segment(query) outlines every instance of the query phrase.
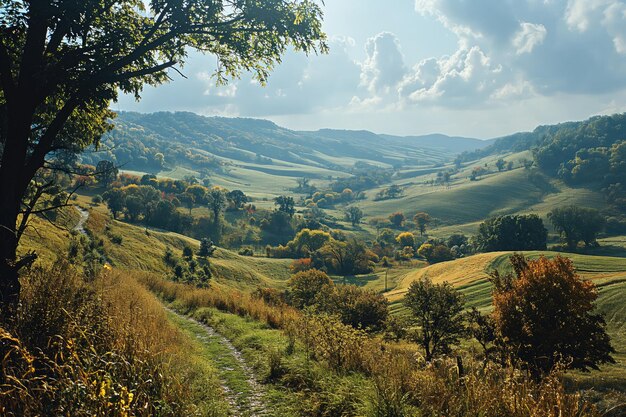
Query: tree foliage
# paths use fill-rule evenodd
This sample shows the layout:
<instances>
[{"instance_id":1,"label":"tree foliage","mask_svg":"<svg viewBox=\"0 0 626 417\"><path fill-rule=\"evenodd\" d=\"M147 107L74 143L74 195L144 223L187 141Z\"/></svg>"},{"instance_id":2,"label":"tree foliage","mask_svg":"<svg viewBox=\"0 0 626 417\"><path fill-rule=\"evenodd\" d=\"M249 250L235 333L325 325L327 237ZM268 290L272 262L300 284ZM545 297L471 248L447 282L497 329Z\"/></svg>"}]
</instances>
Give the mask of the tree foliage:
<instances>
[{"instance_id":1,"label":"tree foliage","mask_svg":"<svg viewBox=\"0 0 626 417\"><path fill-rule=\"evenodd\" d=\"M120 92L134 94L138 99L145 84L155 86L169 80L168 70L183 63L190 49L197 49L216 57L219 64L215 76L219 83L244 71L251 71L259 82L265 83L287 48L308 52L328 50L321 27L322 10L314 1L263 0L243 1L155 1L123 0L111 1L85 0L24 2L20 0L5 0L0 17L0 193L3 197L0 203L0 291L4 304L15 305L20 288L16 273L24 264L16 259L18 240L15 230L21 202L35 174L46 164L54 166L54 155L64 151L75 153L98 141L111 127L109 120L115 115L108 109Z\"/></svg>"},{"instance_id":2,"label":"tree foliage","mask_svg":"<svg viewBox=\"0 0 626 417\"><path fill-rule=\"evenodd\" d=\"M287 213L291 218L295 213L295 202L292 196L280 196L275 198L275 205L278 206L278 210L282 212Z\"/></svg>"},{"instance_id":3,"label":"tree foliage","mask_svg":"<svg viewBox=\"0 0 626 417\"><path fill-rule=\"evenodd\" d=\"M494 286L493 300L494 304L493 316L496 330L510 356L520 360L528 367L541 373L550 372L557 364L581 370L598 369L599 364L613 362L611 355L614 351L606 330L606 324L601 314L595 313L595 302L598 296L595 285L590 281L583 281L576 273L571 260L559 256L552 260L542 257L537 260L529 260L520 255L515 255L510 258L515 273L503 275L496 271L491 274L491 281Z\"/></svg>"},{"instance_id":4,"label":"tree foliage","mask_svg":"<svg viewBox=\"0 0 626 417\"><path fill-rule=\"evenodd\" d=\"M419 230L422 237L425 234L427 226L432 220L429 214L424 212L419 212L414 215L413 219Z\"/></svg>"},{"instance_id":5,"label":"tree foliage","mask_svg":"<svg viewBox=\"0 0 626 417\"><path fill-rule=\"evenodd\" d=\"M413 339L425 350L425 357L428 362L438 355L449 353L452 346L457 345L466 332L463 314L464 305L461 293L457 291L448 283L440 284L433 284L431 280L427 278L412 282L405 297L404 303L411 313L410 320L414 324Z\"/></svg>"},{"instance_id":6,"label":"tree foliage","mask_svg":"<svg viewBox=\"0 0 626 417\"><path fill-rule=\"evenodd\" d=\"M363 211L358 207L354 206L352 206L347 209L346 210L345 215L347 220L350 221L353 226L355 226L360 223L364 215Z\"/></svg>"},{"instance_id":7,"label":"tree foliage","mask_svg":"<svg viewBox=\"0 0 626 417\"><path fill-rule=\"evenodd\" d=\"M536 215L510 215L495 217L488 220L480 224L477 239L478 249L486 252L495 251L538 250L545 250L547 241L547 231L543 224L543 221Z\"/></svg>"},{"instance_id":8,"label":"tree foliage","mask_svg":"<svg viewBox=\"0 0 626 417\"><path fill-rule=\"evenodd\" d=\"M288 283L289 291L289 296L292 304L298 308L302 308L313 305L315 303L317 295L321 292L324 287L332 285L332 282L326 273L315 269L310 270L296 273L290 279Z\"/></svg>"},{"instance_id":9,"label":"tree foliage","mask_svg":"<svg viewBox=\"0 0 626 417\"><path fill-rule=\"evenodd\" d=\"M567 246L568 250L575 250L579 242L583 241L587 247L597 243L597 236L604 226L607 220L597 210L575 206L569 206L554 209L548 214L548 218Z\"/></svg>"}]
</instances>

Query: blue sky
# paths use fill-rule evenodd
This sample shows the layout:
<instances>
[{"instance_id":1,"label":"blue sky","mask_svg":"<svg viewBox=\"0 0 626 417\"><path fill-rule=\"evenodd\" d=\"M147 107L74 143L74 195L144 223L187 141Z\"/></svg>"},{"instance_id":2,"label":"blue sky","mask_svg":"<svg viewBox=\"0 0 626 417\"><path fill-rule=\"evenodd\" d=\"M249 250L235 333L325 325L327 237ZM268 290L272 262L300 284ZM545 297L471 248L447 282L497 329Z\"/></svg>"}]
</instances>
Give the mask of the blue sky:
<instances>
[{"instance_id":1,"label":"blue sky","mask_svg":"<svg viewBox=\"0 0 626 417\"><path fill-rule=\"evenodd\" d=\"M434 133L489 138L532 128L538 125L583 119L593 115L626 111L626 0L326 0L324 26L330 40L331 51L328 55L307 57L301 54L288 53L265 87L257 86L247 75L217 89L209 76L215 67L214 57L192 54L184 70L187 80L172 72L174 81L164 86L146 89L139 104L130 97L122 97L113 109L147 112L185 110L207 115L265 118L292 129L313 130L321 128L366 129L376 132L407 135Z\"/></svg>"}]
</instances>

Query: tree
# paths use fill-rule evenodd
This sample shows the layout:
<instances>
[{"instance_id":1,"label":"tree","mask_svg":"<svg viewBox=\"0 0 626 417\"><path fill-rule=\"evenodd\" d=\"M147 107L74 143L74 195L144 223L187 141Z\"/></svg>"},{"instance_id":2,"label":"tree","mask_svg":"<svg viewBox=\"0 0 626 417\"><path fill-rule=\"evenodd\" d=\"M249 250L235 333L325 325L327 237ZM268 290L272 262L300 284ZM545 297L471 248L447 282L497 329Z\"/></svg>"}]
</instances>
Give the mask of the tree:
<instances>
[{"instance_id":1,"label":"tree","mask_svg":"<svg viewBox=\"0 0 626 417\"><path fill-rule=\"evenodd\" d=\"M418 250L418 255L424 258L431 264L448 261L454 259L454 257L452 253L448 247L444 245L439 244L423 243Z\"/></svg>"},{"instance_id":2,"label":"tree","mask_svg":"<svg viewBox=\"0 0 626 417\"><path fill-rule=\"evenodd\" d=\"M210 257L214 253L217 248L216 248L211 240L207 238L202 238L200 242L200 247L198 252L198 256L203 257Z\"/></svg>"},{"instance_id":3,"label":"tree","mask_svg":"<svg viewBox=\"0 0 626 417\"><path fill-rule=\"evenodd\" d=\"M415 245L415 236L410 232L405 232L398 234L398 235L395 239L398 244L401 248L408 247L414 247Z\"/></svg>"},{"instance_id":4,"label":"tree","mask_svg":"<svg viewBox=\"0 0 626 417\"><path fill-rule=\"evenodd\" d=\"M234 208L236 209L240 209L244 204L248 202L248 197L240 190L233 190L229 192L226 194L228 200L232 202Z\"/></svg>"},{"instance_id":5,"label":"tree","mask_svg":"<svg viewBox=\"0 0 626 417\"><path fill-rule=\"evenodd\" d=\"M316 269L311 269L311 270L300 272L292 276L288 282L288 286L290 290L290 298L293 305L298 308L303 308L314 304L317 294L320 293L325 286L332 286L333 284L327 274Z\"/></svg>"},{"instance_id":6,"label":"tree","mask_svg":"<svg viewBox=\"0 0 626 417\"><path fill-rule=\"evenodd\" d=\"M503 171L506 165L506 163L504 159L500 158L496 161L495 165L499 172Z\"/></svg>"},{"instance_id":7,"label":"tree","mask_svg":"<svg viewBox=\"0 0 626 417\"><path fill-rule=\"evenodd\" d=\"M572 251L576 249L578 242L583 241L587 247L597 243L597 235L604 227L606 220L597 210L575 206L570 206L555 209L548 213L548 218L556 230L561 236L566 243L568 250Z\"/></svg>"},{"instance_id":8,"label":"tree","mask_svg":"<svg viewBox=\"0 0 626 417\"><path fill-rule=\"evenodd\" d=\"M411 311L410 319L415 328L413 334L414 340L424 349L426 361L430 361L436 356L449 353L451 346L458 345L460 338L466 334L463 315L464 303L461 293L454 289L449 283L435 284L429 279L425 278L411 283L404 301L405 306Z\"/></svg>"},{"instance_id":9,"label":"tree","mask_svg":"<svg viewBox=\"0 0 626 417\"><path fill-rule=\"evenodd\" d=\"M493 300L494 305L493 316L497 333L501 339L506 340L505 347L510 356L521 361L536 373L545 374L559 364L582 370L597 369L599 364L613 362L611 355L614 351L610 343L610 339L606 331L606 324L601 314L594 313L596 300L598 295L595 285L590 281L581 280L575 271L572 261L559 256L551 260L542 257L537 260L529 260L520 255L515 255L510 258L515 274L502 275L495 270L491 275L491 281L494 285Z\"/></svg>"},{"instance_id":10,"label":"tree","mask_svg":"<svg viewBox=\"0 0 626 417\"><path fill-rule=\"evenodd\" d=\"M123 211L126 203L124 193L118 188L114 188L107 191L103 194L103 198L106 202L108 207L112 214L114 219L117 219L118 214Z\"/></svg>"},{"instance_id":11,"label":"tree","mask_svg":"<svg viewBox=\"0 0 626 417\"><path fill-rule=\"evenodd\" d=\"M547 242L547 231L543 224L542 219L534 215L509 215L492 218L480 224L479 228L479 232L476 238L479 249L486 252L493 251L538 250L545 250Z\"/></svg>"},{"instance_id":12,"label":"tree","mask_svg":"<svg viewBox=\"0 0 626 417\"><path fill-rule=\"evenodd\" d=\"M185 193L193 196L193 200L195 204L202 205L208 204L208 198L209 190L205 187L199 184L194 184L187 186L184 192Z\"/></svg>"},{"instance_id":13,"label":"tree","mask_svg":"<svg viewBox=\"0 0 626 417\"><path fill-rule=\"evenodd\" d=\"M320 249L332 239L330 233L320 230L312 230L304 228L297 233L293 240L292 240L286 245L292 252L295 257L305 257Z\"/></svg>"},{"instance_id":14,"label":"tree","mask_svg":"<svg viewBox=\"0 0 626 417\"><path fill-rule=\"evenodd\" d=\"M122 91L139 97L144 85L156 86L170 79L167 70L183 64L189 50L197 49L217 57L216 80L221 83L245 70L253 72L259 82L264 83L288 47L304 52L327 51L325 36L321 28L322 8L312 0L295 1L283 0L249 1L156 1L116 0L105 2L91 0L37 1L6 0L2 3L0 49L0 196L0 300L8 317L17 303L20 289L18 273L33 257L17 258L17 249L21 233L16 233L17 221L23 210L21 204L36 173L46 164L50 153L62 151L76 152L98 142L101 136L112 127L109 121L114 115L109 106Z\"/></svg>"},{"instance_id":15,"label":"tree","mask_svg":"<svg viewBox=\"0 0 626 417\"><path fill-rule=\"evenodd\" d=\"M125 206L126 216L128 217L129 221L134 222L138 221L140 216L144 209L144 205L140 197L133 195L129 195L125 200Z\"/></svg>"},{"instance_id":16,"label":"tree","mask_svg":"<svg viewBox=\"0 0 626 417\"><path fill-rule=\"evenodd\" d=\"M391 214L388 218L391 223L394 227L398 228L402 227L403 224L405 220L405 215L401 212L396 212Z\"/></svg>"},{"instance_id":17,"label":"tree","mask_svg":"<svg viewBox=\"0 0 626 417\"><path fill-rule=\"evenodd\" d=\"M114 163L108 160L102 160L97 163L95 175L99 183L104 187L108 187L111 183L115 181L119 172L118 168L116 167Z\"/></svg>"},{"instance_id":18,"label":"tree","mask_svg":"<svg viewBox=\"0 0 626 417\"><path fill-rule=\"evenodd\" d=\"M370 256L366 247L363 243L353 238L345 242L336 240L332 240L322 247L320 251L324 257L328 268L338 274L345 275L352 275L371 272L370 260Z\"/></svg>"},{"instance_id":19,"label":"tree","mask_svg":"<svg viewBox=\"0 0 626 417\"><path fill-rule=\"evenodd\" d=\"M345 215L347 220L351 222L352 226L355 226L360 223L360 222L364 215L363 211L359 208L355 206L351 206L346 210Z\"/></svg>"},{"instance_id":20,"label":"tree","mask_svg":"<svg viewBox=\"0 0 626 417\"><path fill-rule=\"evenodd\" d=\"M179 201L189 210L189 214L191 215L196 201L195 197L192 193L186 192L185 192L179 195Z\"/></svg>"},{"instance_id":21,"label":"tree","mask_svg":"<svg viewBox=\"0 0 626 417\"><path fill-rule=\"evenodd\" d=\"M421 236L425 235L427 225L432 221L432 220L429 214L424 212L418 212L413 216L414 221L418 227Z\"/></svg>"},{"instance_id":22,"label":"tree","mask_svg":"<svg viewBox=\"0 0 626 417\"><path fill-rule=\"evenodd\" d=\"M275 198L275 205L277 205L279 211L286 213L291 217L295 214L295 202L292 196L280 196Z\"/></svg>"},{"instance_id":23,"label":"tree","mask_svg":"<svg viewBox=\"0 0 626 417\"><path fill-rule=\"evenodd\" d=\"M220 215L224 209L226 205L227 200L224 192L222 189L215 187L208 192L207 197L208 208L212 211L213 215L213 220L215 227L219 223Z\"/></svg>"}]
</instances>

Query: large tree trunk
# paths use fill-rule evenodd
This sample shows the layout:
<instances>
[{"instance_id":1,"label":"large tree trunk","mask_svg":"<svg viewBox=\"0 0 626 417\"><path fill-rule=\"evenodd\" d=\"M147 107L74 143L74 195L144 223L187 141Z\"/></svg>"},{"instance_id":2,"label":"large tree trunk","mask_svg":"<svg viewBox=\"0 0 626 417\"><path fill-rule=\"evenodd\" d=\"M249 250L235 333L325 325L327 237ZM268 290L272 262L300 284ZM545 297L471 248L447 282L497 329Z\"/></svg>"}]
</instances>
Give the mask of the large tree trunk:
<instances>
[{"instance_id":1,"label":"large tree trunk","mask_svg":"<svg viewBox=\"0 0 626 417\"><path fill-rule=\"evenodd\" d=\"M18 268L16 264L18 240L15 231L19 208L20 199L16 194L15 185L6 184L11 180L4 173L0 173L0 211L0 317L4 320L8 319L13 316L17 307L19 299L20 286L18 276Z\"/></svg>"},{"instance_id":2,"label":"large tree trunk","mask_svg":"<svg viewBox=\"0 0 626 417\"><path fill-rule=\"evenodd\" d=\"M16 106L16 111L10 111L8 115L7 132L0 162L0 318L7 320L13 317L17 308L19 300L20 286L18 274L20 267L17 257L18 237L16 231L16 225L20 211L21 203L32 176L28 176L26 165L28 141L30 136L30 125L34 108L20 102L21 106Z\"/></svg>"}]
</instances>

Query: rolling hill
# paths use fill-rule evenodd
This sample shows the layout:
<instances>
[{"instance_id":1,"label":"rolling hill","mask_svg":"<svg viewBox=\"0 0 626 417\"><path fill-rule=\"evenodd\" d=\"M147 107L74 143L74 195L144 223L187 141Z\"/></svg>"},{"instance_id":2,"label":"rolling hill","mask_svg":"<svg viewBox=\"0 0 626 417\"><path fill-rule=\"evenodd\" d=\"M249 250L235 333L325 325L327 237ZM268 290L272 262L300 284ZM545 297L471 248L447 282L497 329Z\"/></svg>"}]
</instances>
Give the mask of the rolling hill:
<instances>
[{"instance_id":1,"label":"rolling hill","mask_svg":"<svg viewBox=\"0 0 626 417\"><path fill-rule=\"evenodd\" d=\"M404 166L429 167L450 161L459 153L485 147L489 143L476 139L433 135L410 137L379 135L365 131L344 131L327 129L314 132L301 132L285 129L265 120L213 117L206 117L184 112L144 114L121 112L112 122L114 129L103 138L99 151L91 149L81 155L82 163L95 165L99 160L109 159L126 170L155 173L165 176L194 175L199 178L209 178L215 184L239 188L253 194L263 190L276 194L295 185L295 178L306 177L319 180L349 175L356 164L367 164L385 168Z\"/></svg>"}]
</instances>

